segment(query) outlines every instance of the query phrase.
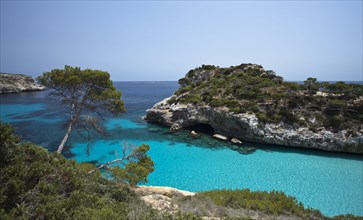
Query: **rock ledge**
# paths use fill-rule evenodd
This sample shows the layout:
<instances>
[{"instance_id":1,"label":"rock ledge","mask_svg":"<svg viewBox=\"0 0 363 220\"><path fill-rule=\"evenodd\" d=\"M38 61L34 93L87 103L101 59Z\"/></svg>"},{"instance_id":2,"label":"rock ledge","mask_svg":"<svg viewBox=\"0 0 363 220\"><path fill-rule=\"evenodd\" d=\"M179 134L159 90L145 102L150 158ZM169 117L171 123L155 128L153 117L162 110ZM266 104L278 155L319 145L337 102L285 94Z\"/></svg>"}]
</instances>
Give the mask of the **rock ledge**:
<instances>
[{"instance_id":1,"label":"rock ledge","mask_svg":"<svg viewBox=\"0 0 363 220\"><path fill-rule=\"evenodd\" d=\"M0 73L0 94L15 93L25 92L30 91L41 91L46 89L45 87L40 85L36 83L34 79L30 76L25 75L21 74L10 74Z\"/></svg>"},{"instance_id":2,"label":"rock ledge","mask_svg":"<svg viewBox=\"0 0 363 220\"><path fill-rule=\"evenodd\" d=\"M347 135L349 131L341 130L337 133L327 130L323 127L316 132L312 132L308 128L304 127L295 128L289 125L283 123L275 124L263 123L259 121L255 114L249 113L244 113L236 114L223 108L213 108L209 106L202 105L202 106L190 104L186 105L175 104L171 105L166 103L173 96L155 104L152 108L147 110L146 120L167 126L174 130L190 127L199 124L208 124L214 129L215 133L232 138L236 138L240 140L267 144L316 149L327 151L355 153L363 154L363 131L361 130L354 135Z\"/></svg>"}]
</instances>

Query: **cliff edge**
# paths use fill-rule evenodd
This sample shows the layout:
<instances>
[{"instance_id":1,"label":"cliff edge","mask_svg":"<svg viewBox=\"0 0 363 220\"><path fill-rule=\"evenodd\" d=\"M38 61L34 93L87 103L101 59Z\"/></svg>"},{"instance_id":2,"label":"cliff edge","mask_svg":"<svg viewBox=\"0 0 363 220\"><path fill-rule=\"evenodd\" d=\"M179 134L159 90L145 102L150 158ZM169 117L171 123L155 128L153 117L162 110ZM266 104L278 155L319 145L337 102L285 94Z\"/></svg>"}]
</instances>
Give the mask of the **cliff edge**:
<instances>
[{"instance_id":1,"label":"cliff edge","mask_svg":"<svg viewBox=\"0 0 363 220\"><path fill-rule=\"evenodd\" d=\"M146 120L168 126L173 130L195 126L200 124L210 126L216 133L224 135L230 139L235 138L242 140L260 143L317 149L336 152L363 153L363 85L355 84L318 82L316 78L309 78L302 84L284 81L282 77L278 76L272 70L265 70L262 66L254 64L243 64L234 67L224 68L208 65L204 65L188 72L185 77L179 80L180 88L170 97L156 104L152 108L147 110Z\"/></svg>"},{"instance_id":2,"label":"cliff edge","mask_svg":"<svg viewBox=\"0 0 363 220\"><path fill-rule=\"evenodd\" d=\"M12 74L0 73L0 94L15 93L30 91L41 91L45 89L45 87L38 84L35 81L31 76L29 76L21 74Z\"/></svg>"}]
</instances>

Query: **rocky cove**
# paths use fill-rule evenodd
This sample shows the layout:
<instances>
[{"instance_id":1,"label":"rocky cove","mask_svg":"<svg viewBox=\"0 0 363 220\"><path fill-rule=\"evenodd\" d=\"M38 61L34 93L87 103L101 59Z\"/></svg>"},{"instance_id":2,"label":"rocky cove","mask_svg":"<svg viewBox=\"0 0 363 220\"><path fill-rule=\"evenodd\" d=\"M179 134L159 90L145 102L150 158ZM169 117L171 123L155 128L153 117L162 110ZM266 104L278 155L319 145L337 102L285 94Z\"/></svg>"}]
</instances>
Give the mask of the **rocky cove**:
<instances>
[{"instance_id":1,"label":"rocky cove","mask_svg":"<svg viewBox=\"0 0 363 220\"><path fill-rule=\"evenodd\" d=\"M15 93L25 92L30 91L40 91L45 90L45 87L40 85L36 83L34 79L30 76L25 75L21 74L12 74L0 73L0 94Z\"/></svg>"},{"instance_id":2,"label":"rocky cove","mask_svg":"<svg viewBox=\"0 0 363 220\"><path fill-rule=\"evenodd\" d=\"M314 133L305 127L295 128L282 122L279 124L261 124L255 114L246 113L236 114L229 112L225 109L221 108L213 108L209 106L185 105L169 105L166 101L172 97L169 97L160 102L155 104L152 108L147 110L146 120L168 126L173 130L177 130L194 126L200 124L205 124L209 125L214 129L215 133L221 134L230 138L235 138L246 141L295 147L310 148L329 151L356 153L363 154L363 133L354 137L347 135L347 131L342 130L337 133L326 130L323 126L318 132Z\"/></svg>"},{"instance_id":3,"label":"rocky cove","mask_svg":"<svg viewBox=\"0 0 363 220\"><path fill-rule=\"evenodd\" d=\"M205 66L192 70L183 78L179 80L180 88L171 96L154 105L151 109L147 110L146 120L168 126L171 131L201 125L210 126L214 133L225 139L235 142L239 140L267 144L280 145L290 147L308 148L328 151L363 154L363 127L359 121L355 121L354 116L345 116L349 111L358 114L363 105L359 102L361 98L361 90L355 100L337 100L336 97L344 95L331 93L326 97L317 97L322 91L317 91L319 84L313 84L317 87L314 91L305 92L303 88L312 88L308 86L304 87L283 81L282 77L276 76L273 71L265 71L261 66L253 64L242 64L238 67L222 68L211 66ZM238 98L238 91L227 93L231 83L237 88L250 86L242 77L254 80L265 80L270 83L268 87L263 84L255 94L267 91L277 94L272 94L279 98L271 102L271 93L259 98L264 103L257 103L257 97ZM271 108L278 113L283 112L278 120L272 121L267 117ZM344 107L335 107L332 102L346 103L359 111ZM291 89L293 85L297 87L295 94L291 96ZM300 102L289 109L287 103L293 103ZM345 118L351 123L344 127ZM328 122L340 118L335 124ZM211 94L213 90L219 92L214 92L214 96L204 96ZM233 81L241 80L240 86ZM229 103L238 103L233 106L228 106ZM327 99L321 102L323 98ZM293 97L289 99L285 97Z\"/></svg>"}]
</instances>

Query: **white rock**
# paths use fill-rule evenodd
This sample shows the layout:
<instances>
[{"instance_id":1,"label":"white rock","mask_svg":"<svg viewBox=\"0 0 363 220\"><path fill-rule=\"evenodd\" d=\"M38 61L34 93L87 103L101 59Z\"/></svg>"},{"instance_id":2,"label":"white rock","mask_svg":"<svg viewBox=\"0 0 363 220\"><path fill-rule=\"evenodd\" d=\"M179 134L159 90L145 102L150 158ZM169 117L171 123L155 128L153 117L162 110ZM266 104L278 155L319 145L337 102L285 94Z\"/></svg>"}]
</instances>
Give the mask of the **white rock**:
<instances>
[{"instance_id":1,"label":"white rock","mask_svg":"<svg viewBox=\"0 0 363 220\"><path fill-rule=\"evenodd\" d=\"M232 138L231 141L233 143L238 144L242 144L242 140L241 142L240 140L236 138Z\"/></svg>"},{"instance_id":2,"label":"white rock","mask_svg":"<svg viewBox=\"0 0 363 220\"><path fill-rule=\"evenodd\" d=\"M214 134L213 136L214 138L227 141L228 139L229 138L220 134Z\"/></svg>"},{"instance_id":3,"label":"white rock","mask_svg":"<svg viewBox=\"0 0 363 220\"><path fill-rule=\"evenodd\" d=\"M198 136L198 132L197 134L193 129L190 134L195 137L196 136Z\"/></svg>"}]
</instances>

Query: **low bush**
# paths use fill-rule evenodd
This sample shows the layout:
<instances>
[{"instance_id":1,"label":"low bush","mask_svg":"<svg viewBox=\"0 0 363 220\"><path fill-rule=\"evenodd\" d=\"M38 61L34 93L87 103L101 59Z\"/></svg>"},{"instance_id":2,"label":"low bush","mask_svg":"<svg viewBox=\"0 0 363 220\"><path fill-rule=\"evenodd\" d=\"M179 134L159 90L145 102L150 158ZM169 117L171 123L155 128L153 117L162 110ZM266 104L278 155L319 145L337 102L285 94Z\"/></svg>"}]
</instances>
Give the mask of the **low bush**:
<instances>
[{"instance_id":1,"label":"low bush","mask_svg":"<svg viewBox=\"0 0 363 220\"><path fill-rule=\"evenodd\" d=\"M155 219L159 214L144 204L134 192L130 190L129 186L125 184L119 184L100 177L97 174L93 175L88 174L84 171L95 167L91 164L76 164L76 162L71 160L67 160L61 155L54 153L50 153L45 149L29 143L19 143L20 139L15 136L11 127L0 123L1 152L0 199L0 219L126 219L134 215L130 210L138 210L137 215L132 219Z\"/></svg>"},{"instance_id":2,"label":"low bush","mask_svg":"<svg viewBox=\"0 0 363 220\"><path fill-rule=\"evenodd\" d=\"M240 208L256 210L266 213L277 215L296 215L305 218L310 218L310 216L322 217L322 214L318 210L308 209L304 208L303 204L297 201L294 197L288 196L281 192L274 191L270 192L266 192L260 191L252 192L246 188L242 190L216 190L199 193L198 196L203 196L211 199L215 204L235 209L240 209Z\"/></svg>"}]
</instances>

